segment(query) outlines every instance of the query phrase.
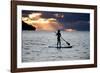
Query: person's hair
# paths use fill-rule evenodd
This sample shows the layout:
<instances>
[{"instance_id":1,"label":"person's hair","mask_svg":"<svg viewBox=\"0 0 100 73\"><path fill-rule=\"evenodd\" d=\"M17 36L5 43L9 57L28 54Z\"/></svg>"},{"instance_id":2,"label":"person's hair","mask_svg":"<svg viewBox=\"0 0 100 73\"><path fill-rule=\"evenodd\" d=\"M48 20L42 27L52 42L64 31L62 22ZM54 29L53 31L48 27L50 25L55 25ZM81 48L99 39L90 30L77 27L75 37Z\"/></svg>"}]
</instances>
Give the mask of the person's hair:
<instances>
[{"instance_id":1,"label":"person's hair","mask_svg":"<svg viewBox=\"0 0 100 73\"><path fill-rule=\"evenodd\" d=\"M57 31L60 32L60 30Z\"/></svg>"}]
</instances>

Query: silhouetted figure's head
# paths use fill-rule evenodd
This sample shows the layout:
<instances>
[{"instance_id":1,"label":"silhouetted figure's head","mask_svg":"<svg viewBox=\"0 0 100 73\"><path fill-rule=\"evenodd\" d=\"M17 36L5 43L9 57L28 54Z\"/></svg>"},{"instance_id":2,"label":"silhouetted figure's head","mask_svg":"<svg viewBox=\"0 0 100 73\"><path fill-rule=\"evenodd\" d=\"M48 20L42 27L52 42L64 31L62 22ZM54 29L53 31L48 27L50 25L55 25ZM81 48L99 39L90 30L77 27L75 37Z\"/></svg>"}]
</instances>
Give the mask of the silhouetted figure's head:
<instances>
[{"instance_id":1,"label":"silhouetted figure's head","mask_svg":"<svg viewBox=\"0 0 100 73\"><path fill-rule=\"evenodd\" d=\"M58 33L60 33L60 30L58 30Z\"/></svg>"}]
</instances>

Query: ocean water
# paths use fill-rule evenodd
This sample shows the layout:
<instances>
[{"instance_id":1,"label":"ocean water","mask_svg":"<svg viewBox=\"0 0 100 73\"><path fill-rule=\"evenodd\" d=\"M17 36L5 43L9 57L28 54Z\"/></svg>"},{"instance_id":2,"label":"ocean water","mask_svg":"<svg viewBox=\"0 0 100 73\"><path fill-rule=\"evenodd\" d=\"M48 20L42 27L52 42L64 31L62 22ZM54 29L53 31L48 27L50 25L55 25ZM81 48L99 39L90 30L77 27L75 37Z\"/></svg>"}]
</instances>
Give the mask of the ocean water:
<instances>
[{"instance_id":1,"label":"ocean water","mask_svg":"<svg viewBox=\"0 0 100 73\"><path fill-rule=\"evenodd\" d=\"M61 31L62 37L67 41L74 47L70 48L63 48L59 49L55 48L50 48L47 46L52 46L56 47L57 39L56 33L55 32L39 31L22 31L22 62L36 62L51 61L62 61L67 60L65 61L70 60L83 60L90 59L90 35L89 31L83 31L67 32ZM62 42L61 40L62 46L67 46L67 43L66 45L65 41L62 40Z\"/></svg>"}]
</instances>

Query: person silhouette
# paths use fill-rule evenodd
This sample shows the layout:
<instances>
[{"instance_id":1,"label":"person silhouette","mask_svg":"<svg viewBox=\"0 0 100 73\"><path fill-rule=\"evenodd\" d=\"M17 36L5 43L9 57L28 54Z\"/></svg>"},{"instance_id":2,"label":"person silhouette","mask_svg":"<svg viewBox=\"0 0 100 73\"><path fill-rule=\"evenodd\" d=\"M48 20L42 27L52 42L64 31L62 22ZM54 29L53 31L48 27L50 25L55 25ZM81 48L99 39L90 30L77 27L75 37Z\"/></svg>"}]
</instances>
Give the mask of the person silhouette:
<instances>
[{"instance_id":1,"label":"person silhouette","mask_svg":"<svg viewBox=\"0 0 100 73\"><path fill-rule=\"evenodd\" d=\"M61 33L59 29L56 34L57 36L57 49L60 49L61 47Z\"/></svg>"}]
</instances>

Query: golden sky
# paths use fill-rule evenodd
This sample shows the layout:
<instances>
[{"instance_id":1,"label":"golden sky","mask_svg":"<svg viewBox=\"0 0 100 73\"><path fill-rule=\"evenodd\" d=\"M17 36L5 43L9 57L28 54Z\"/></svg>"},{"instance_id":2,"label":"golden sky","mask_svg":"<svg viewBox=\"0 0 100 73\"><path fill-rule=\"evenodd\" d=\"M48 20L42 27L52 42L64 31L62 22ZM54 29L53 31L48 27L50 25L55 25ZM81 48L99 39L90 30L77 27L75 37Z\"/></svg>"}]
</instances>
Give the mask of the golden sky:
<instances>
[{"instance_id":1,"label":"golden sky","mask_svg":"<svg viewBox=\"0 0 100 73\"><path fill-rule=\"evenodd\" d=\"M33 26L36 27L36 30L41 30L54 31L58 29L62 29L63 28L63 24L60 23L56 20L58 19L52 18L46 18L40 17L44 14L40 13L32 13L27 16L29 17L22 17L22 21L23 21L28 24ZM56 15L58 17L60 17L57 13ZM62 17L64 16L60 16Z\"/></svg>"}]
</instances>

